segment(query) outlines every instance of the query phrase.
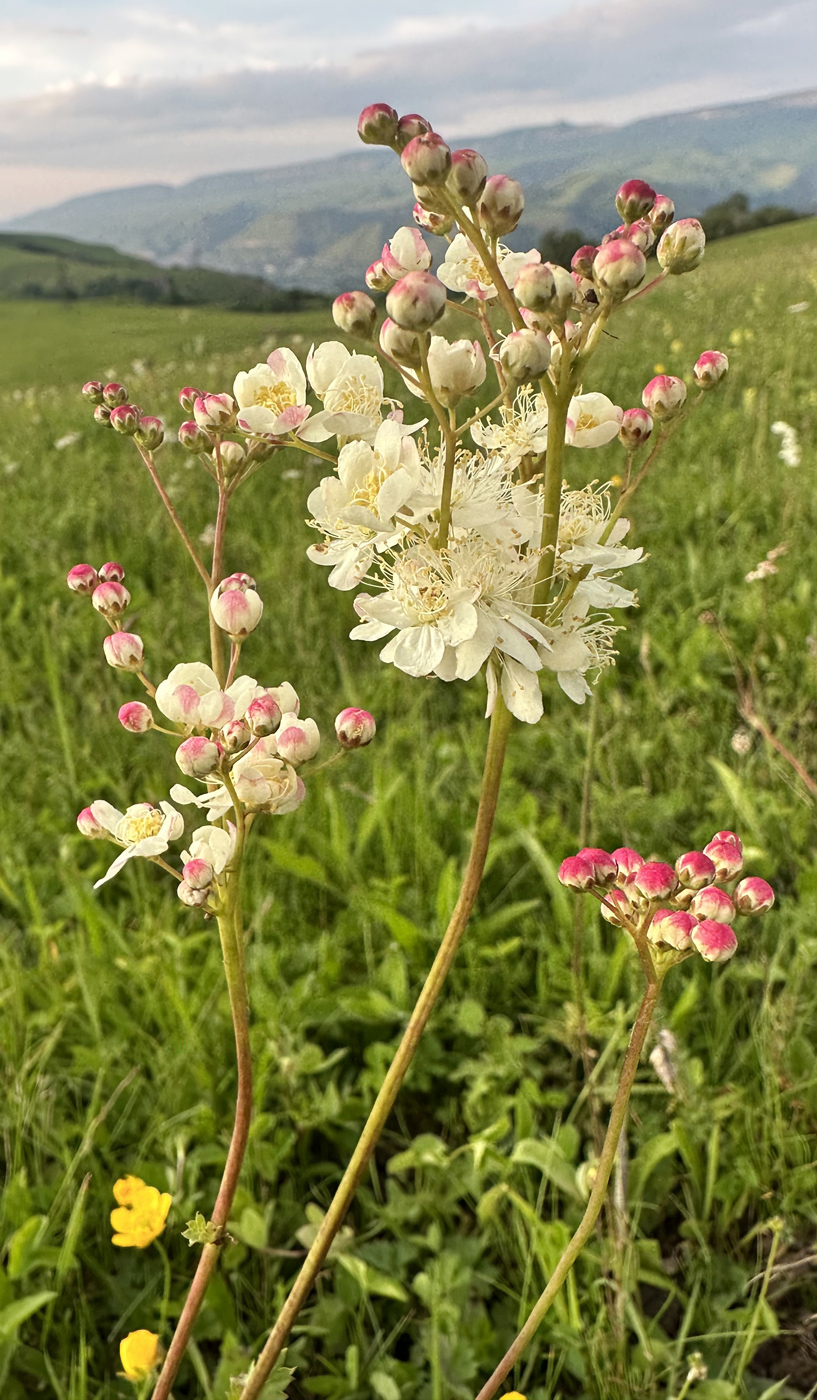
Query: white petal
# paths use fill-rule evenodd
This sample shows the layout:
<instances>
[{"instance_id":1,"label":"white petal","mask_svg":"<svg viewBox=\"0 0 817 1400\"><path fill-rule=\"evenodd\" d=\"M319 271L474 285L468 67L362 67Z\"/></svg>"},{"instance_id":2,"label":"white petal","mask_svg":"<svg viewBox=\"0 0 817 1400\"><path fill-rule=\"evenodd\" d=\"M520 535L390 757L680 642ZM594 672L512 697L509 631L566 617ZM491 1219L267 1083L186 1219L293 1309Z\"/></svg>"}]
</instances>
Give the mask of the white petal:
<instances>
[{"instance_id":1,"label":"white petal","mask_svg":"<svg viewBox=\"0 0 817 1400\"><path fill-rule=\"evenodd\" d=\"M510 712L519 720L528 723L537 723L543 712L543 700L538 677L513 659L507 658L502 670L501 685L503 698Z\"/></svg>"},{"instance_id":2,"label":"white petal","mask_svg":"<svg viewBox=\"0 0 817 1400\"><path fill-rule=\"evenodd\" d=\"M441 661L445 650L445 645L438 629L426 624L405 629L387 646L392 648L390 656L396 666L407 674L419 677L429 675Z\"/></svg>"}]
</instances>

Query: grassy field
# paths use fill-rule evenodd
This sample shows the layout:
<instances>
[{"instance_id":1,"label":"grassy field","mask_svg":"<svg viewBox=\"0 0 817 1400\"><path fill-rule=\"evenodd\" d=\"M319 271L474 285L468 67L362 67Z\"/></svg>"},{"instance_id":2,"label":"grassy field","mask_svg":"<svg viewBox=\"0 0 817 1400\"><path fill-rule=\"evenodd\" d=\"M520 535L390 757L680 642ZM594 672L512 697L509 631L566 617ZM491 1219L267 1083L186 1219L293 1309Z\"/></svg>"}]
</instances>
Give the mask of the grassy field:
<instances>
[{"instance_id":1,"label":"grassy field","mask_svg":"<svg viewBox=\"0 0 817 1400\"><path fill-rule=\"evenodd\" d=\"M689 1353L702 1351L711 1377L691 1389L697 1400L817 1394L817 1048L815 801L790 766L761 738L731 747L740 724L734 676L712 613L755 678L756 711L817 778L817 499L817 230L811 221L716 244L697 275L677 279L621 316L586 385L631 406L657 365L684 374L703 348L727 349L733 372L672 445L633 508L633 537L651 556L637 574L642 606L621 634L619 663L584 710L550 687L541 726L515 730L485 887L454 971L335 1254L288 1350L297 1400L470 1400L538 1294L582 1205L576 1170L594 1151L639 983L628 948L589 908L577 914L553 872L578 842L584 789L588 839L670 859L727 826L744 834L753 871L774 881L780 901L725 968L687 963L667 981L659 1022L676 1037L677 1092L670 1094L645 1060L630 1113L626 1232L609 1216L512 1382L532 1400L667 1400L681 1391ZM63 584L72 563L121 558L154 672L206 653L206 628L182 550L166 534L161 507L129 446L94 424L77 388L88 377L117 375L142 407L178 422L173 388L188 382L219 390L278 342L303 352L332 328L322 314L291 318L127 306L7 304L0 375L2 738L6 790L0 809L0 912L3 1194L0 1209L0 1392L4 1400L114 1400L134 1392L117 1374L119 1337L138 1326L169 1334L195 1260L180 1232L197 1209L208 1212L225 1154L234 1090L231 1034L214 931L182 910L158 872L143 865L94 894L106 853L75 834L75 812L98 795L120 804L164 797L176 767L157 735L126 735L115 712L136 690L103 663L99 621ZM252 1141L225 1256L175 1391L176 1400L219 1400L275 1313L355 1140L454 900L473 818L485 737L480 687L414 681L377 661L377 648L347 641L352 608L306 560L305 502L321 464L276 457L238 498L228 565L255 574L267 609L245 660L267 684L289 678L325 729L342 704L362 703L379 718L375 745L312 783L307 804L258 839L248 887L257 1089ZM174 1194L163 1245L127 1252L110 1245L111 1184L129 1171ZM160 458L173 499L196 535L213 520L209 482L171 445ZM595 454L571 453L570 473L613 474L622 460L616 443ZM801 466L784 466L770 425L787 421L800 438ZM743 576L779 542L789 545L772 579L748 584ZM778 1249L767 1287L761 1282L773 1239Z\"/></svg>"}]
</instances>

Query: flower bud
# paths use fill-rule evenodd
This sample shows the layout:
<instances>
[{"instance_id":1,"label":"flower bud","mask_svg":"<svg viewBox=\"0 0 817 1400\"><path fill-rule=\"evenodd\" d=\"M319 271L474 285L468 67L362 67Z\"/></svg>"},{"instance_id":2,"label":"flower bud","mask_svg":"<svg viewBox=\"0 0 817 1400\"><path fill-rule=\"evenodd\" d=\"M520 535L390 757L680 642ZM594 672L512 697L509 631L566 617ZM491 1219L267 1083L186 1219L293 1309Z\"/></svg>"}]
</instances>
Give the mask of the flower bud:
<instances>
[{"instance_id":1,"label":"flower bud","mask_svg":"<svg viewBox=\"0 0 817 1400\"><path fill-rule=\"evenodd\" d=\"M217 453L215 448L212 453L212 459L215 465L220 460L221 467L225 477L230 480L239 472L246 462L246 451L243 444L230 440L225 440L220 445Z\"/></svg>"},{"instance_id":2,"label":"flower bud","mask_svg":"<svg viewBox=\"0 0 817 1400\"><path fill-rule=\"evenodd\" d=\"M111 409L103 403L97 405L94 410L94 417L95 421L104 426L110 427Z\"/></svg>"},{"instance_id":3,"label":"flower bud","mask_svg":"<svg viewBox=\"0 0 817 1400\"><path fill-rule=\"evenodd\" d=\"M445 186L437 186L418 183L413 183L413 191L415 199L421 208L437 215L451 216L450 203Z\"/></svg>"},{"instance_id":4,"label":"flower bud","mask_svg":"<svg viewBox=\"0 0 817 1400\"><path fill-rule=\"evenodd\" d=\"M605 921L616 927L623 927L632 913L630 902L624 890L614 887L606 891L600 906L600 912Z\"/></svg>"},{"instance_id":5,"label":"flower bud","mask_svg":"<svg viewBox=\"0 0 817 1400\"><path fill-rule=\"evenodd\" d=\"M588 862L593 870L595 885L609 885L615 882L618 871L617 862L611 853L599 848L582 848L577 854L579 858Z\"/></svg>"},{"instance_id":6,"label":"flower bud","mask_svg":"<svg viewBox=\"0 0 817 1400\"><path fill-rule=\"evenodd\" d=\"M551 356L551 346L547 334L541 330L526 329L511 331L502 342L499 353L500 363L507 378L515 384L521 384L540 377L545 373L549 365Z\"/></svg>"},{"instance_id":7,"label":"flower bud","mask_svg":"<svg viewBox=\"0 0 817 1400\"><path fill-rule=\"evenodd\" d=\"M691 932L691 942L706 962L723 962L732 957L737 947L737 939L729 924L710 919L699 922Z\"/></svg>"},{"instance_id":8,"label":"flower bud","mask_svg":"<svg viewBox=\"0 0 817 1400\"><path fill-rule=\"evenodd\" d=\"M371 291L386 292L392 287L394 280L386 271L382 259L378 259L367 268L364 279Z\"/></svg>"},{"instance_id":9,"label":"flower bud","mask_svg":"<svg viewBox=\"0 0 817 1400\"><path fill-rule=\"evenodd\" d=\"M708 885L697 891L694 895L689 907L691 913L701 920L709 919L725 923L731 923L735 916L735 906L727 893L715 885Z\"/></svg>"},{"instance_id":10,"label":"flower bud","mask_svg":"<svg viewBox=\"0 0 817 1400\"><path fill-rule=\"evenodd\" d=\"M617 210L624 223L629 224L644 217L648 214L654 203L656 195L654 189L644 181L639 179L631 179L622 184L617 193L615 200Z\"/></svg>"},{"instance_id":11,"label":"flower bud","mask_svg":"<svg viewBox=\"0 0 817 1400\"><path fill-rule=\"evenodd\" d=\"M281 725L275 737L276 750L279 757L293 765L305 762L316 754L320 746L320 736L317 724L313 719L300 719L291 714L282 716Z\"/></svg>"},{"instance_id":12,"label":"flower bud","mask_svg":"<svg viewBox=\"0 0 817 1400\"><path fill-rule=\"evenodd\" d=\"M409 272L418 271L428 271L432 262L432 254L419 229L411 226L402 226L384 246L381 255L382 266L392 280L396 281Z\"/></svg>"},{"instance_id":13,"label":"flower bud","mask_svg":"<svg viewBox=\"0 0 817 1400\"><path fill-rule=\"evenodd\" d=\"M619 440L629 449L637 448L647 441L651 434L653 427L653 420L651 416L645 409L633 408L624 411L619 431Z\"/></svg>"},{"instance_id":14,"label":"flower bud","mask_svg":"<svg viewBox=\"0 0 817 1400\"><path fill-rule=\"evenodd\" d=\"M449 213L440 213L425 209L418 201L414 206L412 212L415 223L422 229L439 236L443 236L449 232L453 226L454 220L453 215Z\"/></svg>"},{"instance_id":15,"label":"flower bud","mask_svg":"<svg viewBox=\"0 0 817 1400\"><path fill-rule=\"evenodd\" d=\"M463 148L451 152L451 166L447 179L447 187L460 203L471 206L482 193L488 176L488 166L483 156L473 149Z\"/></svg>"},{"instance_id":16,"label":"flower bud","mask_svg":"<svg viewBox=\"0 0 817 1400\"><path fill-rule=\"evenodd\" d=\"M212 614L218 626L230 636L233 641L241 641L259 624L263 610L263 603L257 592L252 589L233 586L225 587L225 580L212 595L210 607Z\"/></svg>"},{"instance_id":17,"label":"flower bud","mask_svg":"<svg viewBox=\"0 0 817 1400\"><path fill-rule=\"evenodd\" d=\"M667 273L675 275L685 273L695 269L700 263L704 255L706 238L703 228L697 219L687 218L672 224L665 230L659 242L657 250L657 258L660 265Z\"/></svg>"},{"instance_id":18,"label":"flower bud","mask_svg":"<svg viewBox=\"0 0 817 1400\"><path fill-rule=\"evenodd\" d=\"M253 700L248 707L246 713L246 719L254 736L261 737L272 734L278 727L281 719L281 710L275 698L267 693Z\"/></svg>"},{"instance_id":19,"label":"flower bud","mask_svg":"<svg viewBox=\"0 0 817 1400\"><path fill-rule=\"evenodd\" d=\"M645 898L650 900L667 898L677 884L674 868L667 863L655 861L647 861L635 874L632 882L634 886Z\"/></svg>"},{"instance_id":20,"label":"flower bud","mask_svg":"<svg viewBox=\"0 0 817 1400\"><path fill-rule=\"evenodd\" d=\"M238 571L226 577L221 582L218 587L220 592L227 591L231 589L238 589L242 590L251 589L255 590L257 587L255 579L247 573Z\"/></svg>"},{"instance_id":21,"label":"flower bud","mask_svg":"<svg viewBox=\"0 0 817 1400\"><path fill-rule=\"evenodd\" d=\"M119 669L139 671L144 663L144 646L141 638L136 634L119 631L103 638L103 648L106 660L110 666Z\"/></svg>"},{"instance_id":22,"label":"flower bud","mask_svg":"<svg viewBox=\"0 0 817 1400\"><path fill-rule=\"evenodd\" d=\"M704 848L705 853L715 865L717 879L730 879L739 874L743 864L743 852L733 840L721 840L716 838Z\"/></svg>"},{"instance_id":23,"label":"flower bud","mask_svg":"<svg viewBox=\"0 0 817 1400\"><path fill-rule=\"evenodd\" d=\"M126 403L128 397L126 388L122 385L116 382L110 382L104 386L103 393L103 399L104 405L111 409Z\"/></svg>"},{"instance_id":24,"label":"flower bud","mask_svg":"<svg viewBox=\"0 0 817 1400\"><path fill-rule=\"evenodd\" d=\"M177 896L185 906L193 908L201 907L207 902L209 895L209 889L197 889L193 887L186 881L182 879L177 886Z\"/></svg>"},{"instance_id":25,"label":"flower bud","mask_svg":"<svg viewBox=\"0 0 817 1400\"><path fill-rule=\"evenodd\" d=\"M110 833L96 818L91 807L85 807L77 816L77 827L82 835L92 839L106 838Z\"/></svg>"},{"instance_id":26,"label":"flower bud","mask_svg":"<svg viewBox=\"0 0 817 1400\"><path fill-rule=\"evenodd\" d=\"M110 415L110 425L118 432L124 435L134 436L139 423L140 411L136 405L125 403L113 408Z\"/></svg>"},{"instance_id":27,"label":"flower bud","mask_svg":"<svg viewBox=\"0 0 817 1400\"><path fill-rule=\"evenodd\" d=\"M676 873L681 884L686 888L692 890L699 890L713 881L716 875L715 866L708 856L698 851L692 851L682 855L676 860L675 867Z\"/></svg>"},{"instance_id":28,"label":"flower bud","mask_svg":"<svg viewBox=\"0 0 817 1400\"><path fill-rule=\"evenodd\" d=\"M713 835L712 842L727 842L732 844L737 847L738 851L743 855L743 843L737 834L728 830L720 830Z\"/></svg>"},{"instance_id":29,"label":"flower bud","mask_svg":"<svg viewBox=\"0 0 817 1400\"><path fill-rule=\"evenodd\" d=\"M375 103L365 107L358 118L358 135L363 143L376 145L393 146L396 140L398 125L398 115L395 109L385 103Z\"/></svg>"},{"instance_id":30,"label":"flower bud","mask_svg":"<svg viewBox=\"0 0 817 1400\"><path fill-rule=\"evenodd\" d=\"M520 306L539 313L549 311L556 297L556 284L552 268L549 264L532 262L523 265L518 274L513 287L514 297Z\"/></svg>"},{"instance_id":31,"label":"flower bud","mask_svg":"<svg viewBox=\"0 0 817 1400\"><path fill-rule=\"evenodd\" d=\"M572 306L580 311L586 307L600 304L596 287L592 281L575 272L570 274L575 288Z\"/></svg>"},{"instance_id":32,"label":"flower bud","mask_svg":"<svg viewBox=\"0 0 817 1400\"><path fill-rule=\"evenodd\" d=\"M671 224L675 214L675 206L673 200L668 196L657 193L652 207L646 216L656 233L659 234Z\"/></svg>"},{"instance_id":33,"label":"flower bud","mask_svg":"<svg viewBox=\"0 0 817 1400\"><path fill-rule=\"evenodd\" d=\"M179 403L184 412L189 413L193 412L195 403L198 398L203 397L202 391L192 386L186 386L179 391L178 398Z\"/></svg>"},{"instance_id":34,"label":"flower bud","mask_svg":"<svg viewBox=\"0 0 817 1400\"><path fill-rule=\"evenodd\" d=\"M734 899L737 910L741 915L761 914L773 906L775 896L772 887L764 880L758 877L747 877L739 882L734 893Z\"/></svg>"},{"instance_id":35,"label":"flower bud","mask_svg":"<svg viewBox=\"0 0 817 1400\"><path fill-rule=\"evenodd\" d=\"M674 416L684 405L687 395L687 390L683 380L673 376L662 374L654 377L645 387L642 393L642 403L653 418L663 420Z\"/></svg>"},{"instance_id":36,"label":"flower bud","mask_svg":"<svg viewBox=\"0 0 817 1400\"><path fill-rule=\"evenodd\" d=\"M222 744L202 736L193 736L183 741L176 751L175 757L178 766L185 776L201 778L209 776L218 768L223 753Z\"/></svg>"},{"instance_id":37,"label":"flower bud","mask_svg":"<svg viewBox=\"0 0 817 1400\"><path fill-rule=\"evenodd\" d=\"M199 427L206 430L219 430L234 425L236 416L236 407L235 402L231 395L226 394L206 394L196 399L193 410L195 420Z\"/></svg>"},{"instance_id":38,"label":"flower bud","mask_svg":"<svg viewBox=\"0 0 817 1400\"><path fill-rule=\"evenodd\" d=\"M502 173L487 178L478 206L478 216L481 227L492 237L501 237L513 231L517 226L524 210L525 204L524 193L520 182Z\"/></svg>"},{"instance_id":39,"label":"flower bud","mask_svg":"<svg viewBox=\"0 0 817 1400\"><path fill-rule=\"evenodd\" d=\"M119 721L125 729L133 733L144 733L154 726L153 716L149 708L145 703L138 701L125 703L119 710L118 715Z\"/></svg>"},{"instance_id":40,"label":"flower bud","mask_svg":"<svg viewBox=\"0 0 817 1400\"><path fill-rule=\"evenodd\" d=\"M619 239L600 247L596 256L593 267L593 276L596 283L613 303L620 302L643 281L646 271L646 260L640 248L628 239Z\"/></svg>"},{"instance_id":41,"label":"flower bud","mask_svg":"<svg viewBox=\"0 0 817 1400\"><path fill-rule=\"evenodd\" d=\"M417 332L427 330L443 316L446 305L446 288L438 279L428 272L416 271L407 274L399 280L387 295L386 304L388 315L400 328Z\"/></svg>"},{"instance_id":42,"label":"flower bud","mask_svg":"<svg viewBox=\"0 0 817 1400\"><path fill-rule=\"evenodd\" d=\"M92 594L92 603L95 610L107 617L119 617L126 611L131 599L129 591L120 583L112 581L100 583Z\"/></svg>"},{"instance_id":43,"label":"flower bud","mask_svg":"<svg viewBox=\"0 0 817 1400\"><path fill-rule=\"evenodd\" d=\"M704 351L696 362L693 369L693 373L696 385L703 389L713 388L724 378L728 371L729 365L728 357L723 352L715 351Z\"/></svg>"},{"instance_id":44,"label":"flower bud","mask_svg":"<svg viewBox=\"0 0 817 1400\"><path fill-rule=\"evenodd\" d=\"M207 890L212 885L215 873L213 866L206 860L199 858L193 858L185 863L182 869L182 873L185 881L193 890Z\"/></svg>"},{"instance_id":45,"label":"flower bud","mask_svg":"<svg viewBox=\"0 0 817 1400\"><path fill-rule=\"evenodd\" d=\"M379 337L379 343L382 350L403 365L416 368L421 365L421 357L419 343L416 333L401 329L391 318L386 317L381 325Z\"/></svg>"},{"instance_id":46,"label":"flower bud","mask_svg":"<svg viewBox=\"0 0 817 1400\"><path fill-rule=\"evenodd\" d=\"M363 709L348 707L341 711L336 718L334 724L336 736L343 749L354 749L366 746L371 743L376 733L376 723L372 715Z\"/></svg>"},{"instance_id":47,"label":"flower bud","mask_svg":"<svg viewBox=\"0 0 817 1400\"><path fill-rule=\"evenodd\" d=\"M595 245L588 244L580 247L573 255L571 262L571 270L585 278L592 278L595 259L598 249Z\"/></svg>"},{"instance_id":48,"label":"flower bud","mask_svg":"<svg viewBox=\"0 0 817 1400\"><path fill-rule=\"evenodd\" d=\"M221 741L227 753L237 753L248 745L252 737L251 731L243 720L238 719L231 721L221 729Z\"/></svg>"},{"instance_id":49,"label":"flower bud","mask_svg":"<svg viewBox=\"0 0 817 1400\"><path fill-rule=\"evenodd\" d=\"M616 865L616 878L618 883L625 884L630 880L645 863L644 858L632 848L623 847L615 849L612 853L612 857Z\"/></svg>"},{"instance_id":50,"label":"flower bud","mask_svg":"<svg viewBox=\"0 0 817 1400\"><path fill-rule=\"evenodd\" d=\"M82 387L81 394L93 404L100 404L103 400L104 389L101 381L88 381Z\"/></svg>"},{"instance_id":51,"label":"flower bud","mask_svg":"<svg viewBox=\"0 0 817 1400\"><path fill-rule=\"evenodd\" d=\"M595 877L592 863L578 856L566 858L561 864L558 871L558 880L568 888L581 892L585 891L593 887L595 883Z\"/></svg>"},{"instance_id":52,"label":"flower bud","mask_svg":"<svg viewBox=\"0 0 817 1400\"><path fill-rule=\"evenodd\" d=\"M200 428L196 421L188 420L181 424L178 430L178 442L185 450L195 453L201 453L209 450L211 446L211 440L207 432Z\"/></svg>"},{"instance_id":53,"label":"flower bud","mask_svg":"<svg viewBox=\"0 0 817 1400\"><path fill-rule=\"evenodd\" d=\"M139 422L135 437L137 443L150 452L157 450L163 443L165 434L163 420L153 416L142 416Z\"/></svg>"},{"instance_id":54,"label":"flower bud","mask_svg":"<svg viewBox=\"0 0 817 1400\"><path fill-rule=\"evenodd\" d=\"M377 319L377 308L371 298L361 291L350 291L342 294L334 300L332 308L333 319L337 327L344 333L368 339L373 335Z\"/></svg>"},{"instance_id":55,"label":"flower bud","mask_svg":"<svg viewBox=\"0 0 817 1400\"><path fill-rule=\"evenodd\" d=\"M428 134L432 132L431 124L423 117L415 113L411 113L400 117L397 126L397 134L395 144L398 151L402 152L412 139L419 136Z\"/></svg>"},{"instance_id":56,"label":"flower bud","mask_svg":"<svg viewBox=\"0 0 817 1400\"><path fill-rule=\"evenodd\" d=\"M66 582L71 590L81 595L88 596L93 593L100 580L96 570L88 564L78 564L69 571Z\"/></svg>"},{"instance_id":57,"label":"flower bud","mask_svg":"<svg viewBox=\"0 0 817 1400\"><path fill-rule=\"evenodd\" d=\"M655 244L656 238L655 230L647 219L640 219L628 225L626 237L646 255Z\"/></svg>"},{"instance_id":58,"label":"flower bud","mask_svg":"<svg viewBox=\"0 0 817 1400\"><path fill-rule=\"evenodd\" d=\"M450 149L443 139L435 132L429 131L412 138L402 151L401 160L404 169L412 183L427 186L437 186L445 183L451 166L451 154Z\"/></svg>"},{"instance_id":59,"label":"flower bud","mask_svg":"<svg viewBox=\"0 0 817 1400\"><path fill-rule=\"evenodd\" d=\"M103 564L99 570L99 577L101 581L121 583L124 579L125 575L124 567L116 561L108 561Z\"/></svg>"},{"instance_id":60,"label":"flower bud","mask_svg":"<svg viewBox=\"0 0 817 1400\"><path fill-rule=\"evenodd\" d=\"M646 934L650 942L658 945L665 944L679 951L685 951L691 944L691 933L698 921L691 913L681 910L657 909Z\"/></svg>"},{"instance_id":61,"label":"flower bud","mask_svg":"<svg viewBox=\"0 0 817 1400\"><path fill-rule=\"evenodd\" d=\"M428 352L428 369L433 389L443 406L450 408L456 407L463 396L472 395L484 381L486 376L485 358L480 344L463 339L452 343L439 336L431 336Z\"/></svg>"}]
</instances>

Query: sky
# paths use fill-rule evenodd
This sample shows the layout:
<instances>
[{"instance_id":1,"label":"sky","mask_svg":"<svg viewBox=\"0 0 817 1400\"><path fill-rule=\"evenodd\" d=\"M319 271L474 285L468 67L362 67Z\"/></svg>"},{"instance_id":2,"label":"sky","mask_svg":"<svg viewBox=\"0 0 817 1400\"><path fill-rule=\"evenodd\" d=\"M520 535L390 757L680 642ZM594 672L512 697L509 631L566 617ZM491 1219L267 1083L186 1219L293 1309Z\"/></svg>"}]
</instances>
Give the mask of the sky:
<instances>
[{"instance_id":1,"label":"sky","mask_svg":"<svg viewBox=\"0 0 817 1400\"><path fill-rule=\"evenodd\" d=\"M286 164L355 149L357 112L370 101L388 101L401 111L421 111L447 139L557 121L615 124L642 117L817 88L817 5L814 0L584 0L414 0L406 7L368 0L172 0L123 3L119 0L3 0L0 49L0 222L94 190L157 182L179 183L200 175Z\"/></svg>"}]
</instances>

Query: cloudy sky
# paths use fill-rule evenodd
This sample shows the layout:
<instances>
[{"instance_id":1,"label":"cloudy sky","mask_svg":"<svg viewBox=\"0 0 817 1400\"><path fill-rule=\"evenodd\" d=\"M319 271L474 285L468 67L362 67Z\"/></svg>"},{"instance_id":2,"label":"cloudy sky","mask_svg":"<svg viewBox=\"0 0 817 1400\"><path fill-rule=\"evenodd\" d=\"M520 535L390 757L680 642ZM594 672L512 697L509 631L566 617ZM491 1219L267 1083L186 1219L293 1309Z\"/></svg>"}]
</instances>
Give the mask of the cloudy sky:
<instances>
[{"instance_id":1,"label":"cloudy sky","mask_svg":"<svg viewBox=\"0 0 817 1400\"><path fill-rule=\"evenodd\" d=\"M180 182L200 174L277 165L354 149L356 113L369 101L389 101L401 110L421 110L445 136L473 135L558 120L617 123L639 116L817 88L817 6L813 0L602 0L412 0L411 6L393 6L372 0L164 0L105 0L6 0L0 44L0 221L93 190L157 181Z\"/></svg>"}]
</instances>

